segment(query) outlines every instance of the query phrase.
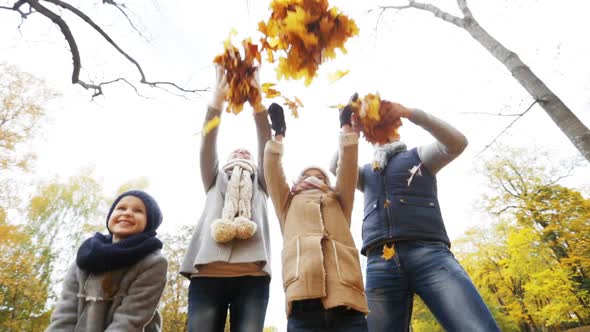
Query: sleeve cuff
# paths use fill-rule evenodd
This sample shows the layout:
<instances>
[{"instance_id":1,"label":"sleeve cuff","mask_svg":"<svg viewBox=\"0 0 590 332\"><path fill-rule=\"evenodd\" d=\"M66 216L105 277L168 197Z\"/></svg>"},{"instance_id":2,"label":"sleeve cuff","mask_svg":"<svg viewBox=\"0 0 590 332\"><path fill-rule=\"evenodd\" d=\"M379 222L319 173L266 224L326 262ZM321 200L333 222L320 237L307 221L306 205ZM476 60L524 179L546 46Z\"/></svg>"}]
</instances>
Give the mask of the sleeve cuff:
<instances>
[{"instance_id":1,"label":"sleeve cuff","mask_svg":"<svg viewBox=\"0 0 590 332\"><path fill-rule=\"evenodd\" d=\"M271 153L273 153L281 155L283 154L283 146L282 142L280 142L273 140L269 140L266 144L265 150Z\"/></svg>"},{"instance_id":2,"label":"sleeve cuff","mask_svg":"<svg viewBox=\"0 0 590 332\"><path fill-rule=\"evenodd\" d=\"M358 134L354 133L342 133L340 136L340 144L343 146L357 145L359 140L359 138Z\"/></svg>"}]
</instances>

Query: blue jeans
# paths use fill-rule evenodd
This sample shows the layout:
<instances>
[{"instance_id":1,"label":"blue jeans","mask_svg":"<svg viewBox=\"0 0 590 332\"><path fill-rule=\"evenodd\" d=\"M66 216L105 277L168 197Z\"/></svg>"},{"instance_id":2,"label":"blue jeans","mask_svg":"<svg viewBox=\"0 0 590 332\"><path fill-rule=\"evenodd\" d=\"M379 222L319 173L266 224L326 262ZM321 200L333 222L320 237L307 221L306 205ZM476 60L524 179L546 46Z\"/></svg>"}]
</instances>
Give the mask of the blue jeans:
<instances>
[{"instance_id":1,"label":"blue jeans","mask_svg":"<svg viewBox=\"0 0 590 332\"><path fill-rule=\"evenodd\" d=\"M190 332L223 332L226 320L226 316L229 308L230 314L230 324L231 332L259 332L263 330L266 311L268 302L270 277L266 276L243 276L241 277L199 277L191 278L188 299L188 326Z\"/></svg>"},{"instance_id":2,"label":"blue jeans","mask_svg":"<svg viewBox=\"0 0 590 332\"><path fill-rule=\"evenodd\" d=\"M418 294L445 330L473 332L484 331L500 331L495 321L471 280L449 249L447 245L441 242L419 241L400 241L395 243L395 255L389 261L382 258L382 247L377 247L369 251L366 274L366 293L370 312L367 318L369 330L373 332L382 332L409 331L412 311L414 294Z\"/></svg>"},{"instance_id":3,"label":"blue jeans","mask_svg":"<svg viewBox=\"0 0 590 332\"><path fill-rule=\"evenodd\" d=\"M320 299L293 301L291 314L288 319L287 332L367 332L367 323L364 314L353 309L349 309L345 307L340 307L325 309Z\"/></svg>"}]
</instances>

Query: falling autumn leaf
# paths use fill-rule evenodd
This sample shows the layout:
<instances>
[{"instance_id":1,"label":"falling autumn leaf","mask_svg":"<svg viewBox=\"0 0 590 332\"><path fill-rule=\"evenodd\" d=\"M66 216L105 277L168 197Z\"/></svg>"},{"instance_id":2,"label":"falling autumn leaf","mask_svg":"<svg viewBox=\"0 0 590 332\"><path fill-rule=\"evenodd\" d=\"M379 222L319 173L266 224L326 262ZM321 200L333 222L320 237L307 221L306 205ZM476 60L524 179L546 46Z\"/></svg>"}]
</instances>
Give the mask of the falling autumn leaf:
<instances>
[{"instance_id":1,"label":"falling autumn leaf","mask_svg":"<svg viewBox=\"0 0 590 332\"><path fill-rule=\"evenodd\" d=\"M204 128L203 126L202 135L204 136L208 134L213 130L219 126L220 122L220 118L219 116L215 116L205 124Z\"/></svg>"},{"instance_id":2,"label":"falling autumn leaf","mask_svg":"<svg viewBox=\"0 0 590 332\"><path fill-rule=\"evenodd\" d=\"M391 206L391 201L388 199L386 199L384 203L384 208L387 208Z\"/></svg>"},{"instance_id":3,"label":"falling autumn leaf","mask_svg":"<svg viewBox=\"0 0 590 332\"><path fill-rule=\"evenodd\" d=\"M337 105L333 105L327 106L330 108L339 109L339 110L345 107L345 105L343 104L335 104Z\"/></svg>"},{"instance_id":4,"label":"falling autumn leaf","mask_svg":"<svg viewBox=\"0 0 590 332\"><path fill-rule=\"evenodd\" d=\"M395 251L394 244L390 245L392 246L390 248L386 243L383 247L383 253L381 257L385 260L387 261L391 259L395 256Z\"/></svg>"},{"instance_id":5,"label":"falling autumn leaf","mask_svg":"<svg viewBox=\"0 0 590 332\"><path fill-rule=\"evenodd\" d=\"M273 88L276 84L272 83L264 83L261 85L262 91L265 95L265 98L270 99L281 96L281 92Z\"/></svg>"},{"instance_id":6,"label":"falling autumn leaf","mask_svg":"<svg viewBox=\"0 0 590 332\"><path fill-rule=\"evenodd\" d=\"M339 80L345 76L351 71L349 70L347 70L343 71L339 70L331 74L330 72L328 75L328 79L329 83L333 83Z\"/></svg>"},{"instance_id":7,"label":"falling autumn leaf","mask_svg":"<svg viewBox=\"0 0 590 332\"><path fill-rule=\"evenodd\" d=\"M285 105L286 106L290 109L292 114L295 118L299 118L298 109L299 107L303 107L303 103L296 97L293 98L296 100L292 100L284 96L283 97Z\"/></svg>"}]
</instances>

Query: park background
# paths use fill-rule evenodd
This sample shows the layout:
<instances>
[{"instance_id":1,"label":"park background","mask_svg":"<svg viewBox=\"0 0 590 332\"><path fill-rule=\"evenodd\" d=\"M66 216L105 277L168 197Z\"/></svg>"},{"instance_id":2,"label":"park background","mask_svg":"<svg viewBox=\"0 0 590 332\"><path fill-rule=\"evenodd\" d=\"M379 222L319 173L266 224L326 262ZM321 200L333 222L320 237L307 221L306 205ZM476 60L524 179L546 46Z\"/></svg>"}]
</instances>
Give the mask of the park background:
<instances>
[{"instance_id":1,"label":"park background","mask_svg":"<svg viewBox=\"0 0 590 332\"><path fill-rule=\"evenodd\" d=\"M237 39L251 36L257 41L257 23L268 18L268 1L239 0L199 1L129 1L123 6L134 27L116 7L100 1L70 1L102 26L114 40L138 61L150 80L164 80L204 91L189 94L170 87L154 88L138 83L138 71L94 31L67 11L46 3L68 21L79 45L83 64L81 77L90 81L105 81L125 76L136 88L121 82L103 87L103 95L92 98L93 92L71 83L72 57L59 28L37 12L22 19L18 12L0 9L0 111L4 117L21 104L22 119L10 118L0 126L0 331L40 331L46 325L66 268L73 261L76 247L95 231L105 232L104 221L109 204L119 191L133 187L144 188L158 200L165 216L160 233L167 241L166 253L170 261L169 284L162 302L166 331L182 331L185 324L187 283L175 270L184 253L191 231L203 208L205 194L200 179L198 153L205 112L215 77L212 58L223 51L223 43L232 28L238 31ZM558 331L590 324L590 239L590 165L537 103L533 99L495 58L462 29L419 9L380 10L379 6L402 3L393 1L329 1L357 22L361 33L346 43L347 52L322 65L314 82L306 88L301 81L278 81L272 64L262 63L261 82L277 82L283 94L303 100L298 119L288 115L283 165L290 180L307 164L327 166L338 142L338 112L329 106L346 102L353 92L363 94L379 92L383 98L424 110L452 124L466 135L470 144L462 155L439 173L439 198L452 248L474 280L504 331ZM475 18L494 37L517 54L587 126L590 122L590 45L587 41L590 4L582 0L554 1L544 0L494 1L473 0L468 3ZM249 106L240 115L223 114L218 142L221 161L236 147L256 148L255 130ZM270 202L273 280L265 325L284 332L286 325L280 269L281 234ZM432 136L407 120L399 133L410 147L433 142ZM434 331L440 328L421 303L416 303L413 325L415 331ZM359 248L363 208L362 194L357 191L351 229ZM429 2L460 17L461 13L455 1ZM366 162L373 156L370 145L361 139L359 162ZM343 79L331 83L327 76L338 70L351 70ZM11 7L14 2L1 0L0 7Z\"/></svg>"}]
</instances>

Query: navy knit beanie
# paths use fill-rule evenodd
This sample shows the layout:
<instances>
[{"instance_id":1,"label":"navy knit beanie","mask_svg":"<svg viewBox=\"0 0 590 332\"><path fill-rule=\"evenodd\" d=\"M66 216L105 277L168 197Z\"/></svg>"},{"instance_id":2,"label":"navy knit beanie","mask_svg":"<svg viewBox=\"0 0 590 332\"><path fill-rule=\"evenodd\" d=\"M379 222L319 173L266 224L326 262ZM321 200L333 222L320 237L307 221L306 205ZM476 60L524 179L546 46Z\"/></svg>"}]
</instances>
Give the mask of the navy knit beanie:
<instances>
[{"instance_id":1,"label":"navy knit beanie","mask_svg":"<svg viewBox=\"0 0 590 332\"><path fill-rule=\"evenodd\" d=\"M142 200L146 208L147 218L146 227L144 233L156 230L160 225L162 221L163 217L160 209L157 203L154 198L145 192L140 190L130 190L119 195L114 201L111 206L106 219L107 227L108 231L112 234L111 230L108 227L108 222L111 215L114 209L117 204L123 197L128 196L134 196Z\"/></svg>"}]
</instances>

